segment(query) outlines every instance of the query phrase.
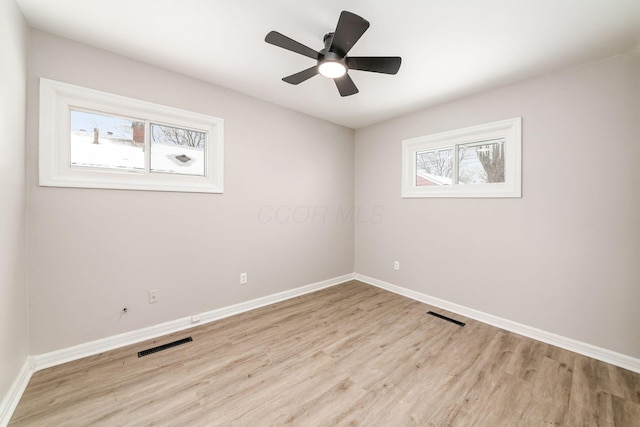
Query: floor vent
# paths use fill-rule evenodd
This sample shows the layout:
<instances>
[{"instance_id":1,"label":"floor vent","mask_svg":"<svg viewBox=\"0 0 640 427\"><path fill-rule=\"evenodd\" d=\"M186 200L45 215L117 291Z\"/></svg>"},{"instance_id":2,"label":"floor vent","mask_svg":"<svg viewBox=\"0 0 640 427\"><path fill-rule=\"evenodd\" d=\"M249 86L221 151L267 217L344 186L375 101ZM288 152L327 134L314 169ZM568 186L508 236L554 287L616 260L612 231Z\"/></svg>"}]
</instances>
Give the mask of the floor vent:
<instances>
[{"instance_id":1,"label":"floor vent","mask_svg":"<svg viewBox=\"0 0 640 427\"><path fill-rule=\"evenodd\" d=\"M138 357L142 357L151 354L170 348L193 341L192 337L188 337L183 339L172 342L155 347L145 350L138 352Z\"/></svg>"},{"instance_id":2,"label":"floor vent","mask_svg":"<svg viewBox=\"0 0 640 427\"><path fill-rule=\"evenodd\" d=\"M429 311L426 313L450 322L456 324L460 326L464 326L466 324L462 322L461 322L443 315L430 311Z\"/></svg>"}]
</instances>

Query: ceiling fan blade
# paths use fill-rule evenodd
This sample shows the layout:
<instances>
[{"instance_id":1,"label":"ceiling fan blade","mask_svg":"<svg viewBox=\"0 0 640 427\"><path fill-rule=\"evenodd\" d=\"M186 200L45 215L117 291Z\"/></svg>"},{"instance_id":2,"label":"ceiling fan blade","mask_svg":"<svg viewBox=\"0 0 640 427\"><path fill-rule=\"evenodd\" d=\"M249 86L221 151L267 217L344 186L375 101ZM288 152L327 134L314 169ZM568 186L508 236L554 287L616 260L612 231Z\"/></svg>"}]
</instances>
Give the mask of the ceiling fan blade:
<instances>
[{"instance_id":1,"label":"ceiling fan blade","mask_svg":"<svg viewBox=\"0 0 640 427\"><path fill-rule=\"evenodd\" d=\"M341 55L346 55L369 27L369 22L363 18L348 11L342 11L337 25L329 51L337 53Z\"/></svg>"},{"instance_id":2,"label":"ceiling fan blade","mask_svg":"<svg viewBox=\"0 0 640 427\"><path fill-rule=\"evenodd\" d=\"M286 77L281 80L291 84L296 85L301 83L314 76L318 74L318 69L317 65L302 71Z\"/></svg>"},{"instance_id":3,"label":"ceiling fan blade","mask_svg":"<svg viewBox=\"0 0 640 427\"><path fill-rule=\"evenodd\" d=\"M317 60L319 55L318 52L276 31L272 31L267 34L265 38L265 42L272 44L285 49L311 58Z\"/></svg>"},{"instance_id":4,"label":"ceiling fan blade","mask_svg":"<svg viewBox=\"0 0 640 427\"><path fill-rule=\"evenodd\" d=\"M401 57L346 57L346 64L349 70L357 70L389 74L396 74L400 68L401 62Z\"/></svg>"},{"instance_id":5,"label":"ceiling fan blade","mask_svg":"<svg viewBox=\"0 0 640 427\"><path fill-rule=\"evenodd\" d=\"M346 74L339 78L334 79L339 92L342 97L349 96L355 94L359 92L355 84L348 74Z\"/></svg>"}]
</instances>

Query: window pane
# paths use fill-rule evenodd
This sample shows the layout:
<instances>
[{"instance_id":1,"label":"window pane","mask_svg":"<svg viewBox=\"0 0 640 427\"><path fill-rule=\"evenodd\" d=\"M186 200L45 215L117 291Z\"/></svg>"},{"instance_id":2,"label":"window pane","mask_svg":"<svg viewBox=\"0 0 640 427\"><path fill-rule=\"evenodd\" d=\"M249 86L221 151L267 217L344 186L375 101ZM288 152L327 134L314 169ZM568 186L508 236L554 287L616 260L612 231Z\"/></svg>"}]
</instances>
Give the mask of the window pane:
<instances>
[{"instance_id":1,"label":"window pane","mask_svg":"<svg viewBox=\"0 0 640 427\"><path fill-rule=\"evenodd\" d=\"M144 170L144 123L129 119L108 115L74 110L70 110L70 160L71 166L75 166L132 170Z\"/></svg>"},{"instance_id":2,"label":"window pane","mask_svg":"<svg viewBox=\"0 0 640 427\"><path fill-rule=\"evenodd\" d=\"M505 183L505 177L504 140L493 140L461 145L458 148L459 155L458 180L460 184Z\"/></svg>"},{"instance_id":3,"label":"window pane","mask_svg":"<svg viewBox=\"0 0 640 427\"><path fill-rule=\"evenodd\" d=\"M445 148L436 150L419 152L416 153L416 186L440 186L452 184L453 148Z\"/></svg>"},{"instance_id":4,"label":"window pane","mask_svg":"<svg viewBox=\"0 0 640 427\"><path fill-rule=\"evenodd\" d=\"M150 168L151 172L162 173L169 173L200 176L205 176L205 165L206 133L198 131L151 123L151 153Z\"/></svg>"}]
</instances>

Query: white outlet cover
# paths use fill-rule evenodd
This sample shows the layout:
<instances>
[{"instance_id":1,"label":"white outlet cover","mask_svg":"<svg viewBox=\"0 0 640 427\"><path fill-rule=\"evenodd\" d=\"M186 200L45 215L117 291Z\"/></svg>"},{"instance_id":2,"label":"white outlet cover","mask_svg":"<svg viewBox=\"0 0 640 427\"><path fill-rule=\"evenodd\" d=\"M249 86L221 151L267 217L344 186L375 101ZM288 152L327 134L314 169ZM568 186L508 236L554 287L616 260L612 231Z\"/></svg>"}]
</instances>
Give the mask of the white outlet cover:
<instances>
[{"instance_id":1,"label":"white outlet cover","mask_svg":"<svg viewBox=\"0 0 640 427\"><path fill-rule=\"evenodd\" d=\"M149 293L149 302L150 304L159 302L159 291L157 290L150 290Z\"/></svg>"}]
</instances>

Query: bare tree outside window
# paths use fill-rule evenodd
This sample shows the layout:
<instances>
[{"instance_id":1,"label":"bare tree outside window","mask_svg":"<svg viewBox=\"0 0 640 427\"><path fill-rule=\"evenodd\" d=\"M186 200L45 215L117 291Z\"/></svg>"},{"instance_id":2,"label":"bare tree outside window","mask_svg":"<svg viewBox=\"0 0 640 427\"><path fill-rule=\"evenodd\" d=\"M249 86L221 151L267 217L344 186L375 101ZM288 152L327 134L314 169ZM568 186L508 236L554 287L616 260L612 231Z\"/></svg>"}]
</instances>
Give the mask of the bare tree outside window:
<instances>
[{"instance_id":1,"label":"bare tree outside window","mask_svg":"<svg viewBox=\"0 0 640 427\"><path fill-rule=\"evenodd\" d=\"M487 175L487 183L503 182L505 181L504 174L504 167L505 163L504 158L504 144L495 144L479 146L476 149L478 159L482 165Z\"/></svg>"},{"instance_id":2,"label":"bare tree outside window","mask_svg":"<svg viewBox=\"0 0 640 427\"><path fill-rule=\"evenodd\" d=\"M439 185L448 185L452 183L454 163L454 152L453 148L447 148L436 150L416 153L416 169L419 175L420 172L431 176L423 177L431 180L438 177L445 178L445 180L437 181ZM469 171L459 171L459 182L465 182L470 181L474 178L470 176ZM468 156L465 150L458 150L459 162L465 161ZM422 180L423 185L427 183Z\"/></svg>"},{"instance_id":3,"label":"bare tree outside window","mask_svg":"<svg viewBox=\"0 0 640 427\"><path fill-rule=\"evenodd\" d=\"M417 168L424 171L424 172L435 176L451 178L453 169L453 151L450 147L449 149L440 150L417 153L416 156Z\"/></svg>"},{"instance_id":4,"label":"bare tree outside window","mask_svg":"<svg viewBox=\"0 0 640 427\"><path fill-rule=\"evenodd\" d=\"M182 145L197 148L203 148L206 142L205 137L205 133L198 131L174 127L163 125L151 124L151 134L154 142L170 142L176 145Z\"/></svg>"},{"instance_id":5,"label":"bare tree outside window","mask_svg":"<svg viewBox=\"0 0 640 427\"><path fill-rule=\"evenodd\" d=\"M459 157L458 170L458 183L463 184L504 183L504 141L500 140L495 140L479 143L463 144L458 146Z\"/></svg>"}]
</instances>

